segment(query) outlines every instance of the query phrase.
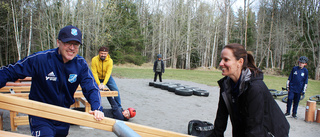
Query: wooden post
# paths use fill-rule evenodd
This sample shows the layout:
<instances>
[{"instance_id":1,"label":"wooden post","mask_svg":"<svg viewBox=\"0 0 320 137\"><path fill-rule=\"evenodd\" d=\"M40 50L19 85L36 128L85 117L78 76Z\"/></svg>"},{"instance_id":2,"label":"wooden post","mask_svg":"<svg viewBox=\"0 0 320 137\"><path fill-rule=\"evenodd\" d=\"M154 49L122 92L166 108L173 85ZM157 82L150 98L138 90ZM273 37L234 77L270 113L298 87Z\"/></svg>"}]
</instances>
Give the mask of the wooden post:
<instances>
[{"instance_id":1,"label":"wooden post","mask_svg":"<svg viewBox=\"0 0 320 137\"><path fill-rule=\"evenodd\" d=\"M315 117L316 103L317 102L308 100L307 103L305 115L305 121L308 122L314 122Z\"/></svg>"},{"instance_id":2,"label":"wooden post","mask_svg":"<svg viewBox=\"0 0 320 137\"><path fill-rule=\"evenodd\" d=\"M11 131L17 131L17 125L15 125L14 118L16 117L17 113L18 112L10 111L10 119L11 123L10 121L11 125L10 123L11 127Z\"/></svg>"},{"instance_id":3,"label":"wooden post","mask_svg":"<svg viewBox=\"0 0 320 137\"><path fill-rule=\"evenodd\" d=\"M318 123L320 123L320 109L317 110L316 121Z\"/></svg>"},{"instance_id":4,"label":"wooden post","mask_svg":"<svg viewBox=\"0 0 320 137\"><path fill-rule=\"evenodd\" d=\"M0 130L3 130L3 112L0 112Z\"/></svg>"}]
</instances>

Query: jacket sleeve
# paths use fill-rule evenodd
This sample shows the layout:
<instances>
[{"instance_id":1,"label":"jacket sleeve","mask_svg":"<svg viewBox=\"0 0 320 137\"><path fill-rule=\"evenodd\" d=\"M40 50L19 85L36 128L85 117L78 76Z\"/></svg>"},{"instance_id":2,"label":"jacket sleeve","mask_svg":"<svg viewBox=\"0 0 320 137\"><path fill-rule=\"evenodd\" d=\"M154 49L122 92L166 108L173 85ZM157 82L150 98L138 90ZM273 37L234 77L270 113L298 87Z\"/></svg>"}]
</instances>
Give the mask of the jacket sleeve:
<instances>
[{"instance_id":1,"label":"jacket sleeve","mask_svg":"<svg viewBox=\"0 0 320 137\"><path fill-rule=\"evenodd\" d=\"M153 72L156 72L156 68L157 64L155 60L153 67Z\"/></svg>"},{"instance_id":2,"label":"jacket sleeve","mask_svg":"<svg viewBox=\"0 0 320 137\"><path fill-rule=\"evenodd\" d=\"M229 114L225 103L223 98L221 94L223 92L220 92L219 102L218 105L218 109L216 114L216 118L214 124L214 129L211 135L211 136L216 137L224 137L224 133L226 129L227 125L228 119Z\"/></svg>"},{"instance_id":3,"label":"jacket sleeve","mask_svg":"<svg viewBox=\"0 0 320 137\"><path fill-rule=\"evenodd\" d=\"M35 71L33 71L33 65L36 65L37 62L35 61L36 55L31 55L27 57L21 60L20 60L13 64L9 64L8 66L2 67L0 69L0 88L4 87L8 81L15 81L18 79L22 79L28 76L32 77L34 75Z\"/></svg>"},{"instance_id":4,"label":"jacket sleeve","mask_svg":"<svg viewBox=\"0 0 320 137\"><path fill-rule=\"evenodd\" d=\"M301 92L305 93L307 88L308 82L308 70L306 68L305 74L306 72L306 76L304 84L303 91Z\"/></svg>"},{"instance_id":5,"label":"jacket sleeve","mask_svg":"<svg viewBox=\"0 0 320 137\"><path fill-rule=\"evenodd\" d=\"M246 103L245 103L247 111L246 117L246 121L247 125L245 133L246 137L252 137L263 136L265 135L265 131L263 126L264 112L265 105L266 99L264 96L263 92L269 92L267 88L263 86L257 86L263 84L259 84L257 85L252 85L246 92Z\"/></svg>"},{"instance_id":6,"label":"jacket sleeve","mask_svg":"<svg viewBox=\"0 0 320 137\"><path fill-rule=\"evenodd\" d=\"M290 87L290 83L292 80L294 69L293 67L288 78L289 84L288 82L288 87Z\"/></svg>"},{"instance_id":7,"label":"jacket sleeve","mask_svg":"<svg viewBox=\"0 0 320 137\"><path fill-rule=\"evenodd\" d=\"M101 104L101 98L100 91L91 71L90 70L87 64L85 64L81 72L81 79L80 83L82 90L83 93L86 99L87 99L91 106L91 110L98 110L102 111L103 108Z\"/></svg>"},{"instance_id":8,"label":"jacket sleeve","mask_svg":"<svg viewBox=\"0 0 320 137\"><path fill-rule=\"evenodd\" d=\"M113 60L110 58L107 62L107 66L105 76L103 83L103 85L106 85L108 82L112 72L113 66Z\"/></svg>"},{"instance_id":9,"label":"jacket sleeve","mask_svg":"<svg viewBox=\"0 0 320 137\"><path fill-rule=\"evenodd\" d=\"M98 75L97 68L98 62L99 64L98 60L96 60L95 56L93 59L92 57L91 66L92 74L93 74L95 81L97 84L98 85L100 85L100 81Z\"/></svg>"}]
</instances>

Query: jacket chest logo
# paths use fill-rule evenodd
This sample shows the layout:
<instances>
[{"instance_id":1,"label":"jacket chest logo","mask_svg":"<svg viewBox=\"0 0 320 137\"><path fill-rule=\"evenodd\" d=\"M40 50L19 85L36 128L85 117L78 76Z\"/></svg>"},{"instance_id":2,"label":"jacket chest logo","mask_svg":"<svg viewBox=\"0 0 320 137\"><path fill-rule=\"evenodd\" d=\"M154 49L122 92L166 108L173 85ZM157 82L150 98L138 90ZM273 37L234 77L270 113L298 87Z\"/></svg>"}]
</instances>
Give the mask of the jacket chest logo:
<instances>
[{"instance_id":1,"label":"jacket chest logo","mask_svg":"<svg viewBox=\"0 0 320 137\"><path fill-rule=\"evenodd\" d=\"M55 81L57 80L57 78L54 73L53 71L51 72L46 76L46 80Z\"/></svg>"},{"instance_id":2,"label":"jacket chest logo","mask_svg":"<svg viewBox=\"0 0 320 137\"><path fill-rule=\"evenodd\" d=\"M70 74L68 80L70 83L74 83L77 79L77 74Z\"/></svg>"}]
</instances>

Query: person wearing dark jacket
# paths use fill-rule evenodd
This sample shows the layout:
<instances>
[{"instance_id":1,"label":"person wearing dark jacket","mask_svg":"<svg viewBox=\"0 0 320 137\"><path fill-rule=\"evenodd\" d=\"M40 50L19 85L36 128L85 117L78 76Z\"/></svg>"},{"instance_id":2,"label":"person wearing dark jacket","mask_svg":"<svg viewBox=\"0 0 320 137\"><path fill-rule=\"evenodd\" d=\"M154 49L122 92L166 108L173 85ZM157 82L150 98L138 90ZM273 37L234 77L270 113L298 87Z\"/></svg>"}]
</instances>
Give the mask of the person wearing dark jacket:
<instances>
[{"instance_id":1,"label":"person wearing dark jacket","mask_svg":"<svg viewBox=\"0 0 320 137\"><path fill-rule=\"evenodd\" d=\"M157 55L157 60L154 62L153 71L155 73L154 77L154 81L155 83L157 79L157 75L159 75L159 81L162 82L162 73L164 73L165 69L164 64L162 59L162 55L160 54Z\"/></svg>"},{"instance_id":2,"label":"person wearing dark jacket","mask_svg":"<svg viewBox=\"0 0 320 137\"><path fill-rule=\"evenodd\" d=\"M226 45L221 52L221 60L219 65L222 69L222 75L225 77L218 81L220 88L220 94L217 112L213 130L210 136L217 137L223 137L228 123L228 118L229 116L232 124L232 131L233 137L273 137L288 137L290 125L279 107L269 92L267 87L263 81L263 74L255 65L253 56L246 51L242 45L233 43Z\"/></svg>"},{"instance_id":3,"label":"person wearing dark jacket","mask_svg":"<svg viewBox=\"0 0 320 137\"><path fill-rule=\"evenodd\" d=\"M131 118L135 117L136 113L136 110L135 109L130 107L130 108L124 110L118 106L115 100L113 99L115 98L107 98L111 106L111 109L103 109L103 112L106 117L112 118L120 120L127 121Z\"/></svg>"},{"instance_id":4,"label":"person wearing dark jacket","mask_svg":"<svg viewBox=\"0 0 320 137\"><path fill-rule=\"evenodd\" d=\"M32 77L32 82L29 97L29 99L62 107L68 108L75 103L74 94L79 84L85 97L91 105L91 110L89 113L94 115L94 117L97 121L104 119L104 114L102 111L100 91L90 70L87 63L83 57L77 55L79 47L82 43L82 35L80 30L76 26L69 25L60 30L56 43L58 48L38 52L24 58L13 64L0 68L0 88L6 85L7 81L15 81L18 79L22 79L26 77ZM56 136L63 137L68 135L70 124L40 117L29 115L29 123L32 136L42 137L43 136Z\"/></svg>"}]
</instances>

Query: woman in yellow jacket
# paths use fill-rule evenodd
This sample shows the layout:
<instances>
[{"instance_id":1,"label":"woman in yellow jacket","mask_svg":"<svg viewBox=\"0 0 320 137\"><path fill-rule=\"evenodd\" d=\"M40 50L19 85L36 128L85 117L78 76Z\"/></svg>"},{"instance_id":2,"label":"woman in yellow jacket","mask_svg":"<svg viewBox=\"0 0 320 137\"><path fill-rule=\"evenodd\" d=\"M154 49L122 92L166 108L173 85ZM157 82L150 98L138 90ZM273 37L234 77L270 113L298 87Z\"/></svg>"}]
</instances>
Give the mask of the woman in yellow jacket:
<instances>
[{"instance_id":1,"label":"woman in yellow jacket","mask_svg":"<svg viewBox=\"0 0 320 137\"><path fill-rule=\"evenodd\" d=\"M118 96L114 98L119 108L122 108L121 103L120 94L117 86L114 80L111 75L113 66L113 61L108 53L109 51L110 50L106 47L101 47L99 50L99 55L96 56L92 58L91 68L92 70L93 75L99 87L99 89L104 89L105 85L106 86L112 91L118 91Z\"/></svg>"}]
</instances>

